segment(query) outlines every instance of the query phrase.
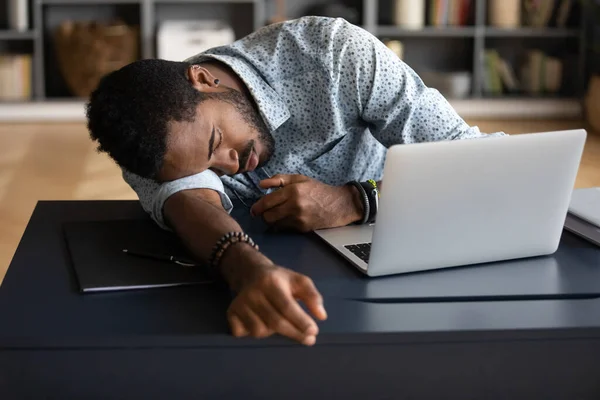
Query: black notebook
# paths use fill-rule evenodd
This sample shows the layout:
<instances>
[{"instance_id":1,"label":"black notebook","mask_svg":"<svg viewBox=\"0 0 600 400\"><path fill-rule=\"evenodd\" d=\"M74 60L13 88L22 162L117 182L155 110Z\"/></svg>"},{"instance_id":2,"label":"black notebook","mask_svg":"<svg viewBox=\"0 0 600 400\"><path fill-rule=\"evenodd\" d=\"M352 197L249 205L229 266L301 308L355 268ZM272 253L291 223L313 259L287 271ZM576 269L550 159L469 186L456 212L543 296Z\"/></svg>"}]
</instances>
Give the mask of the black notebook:
<instances>
[{"instance_id":1,"label":"black notebook","mask_svg":"<svg viewBox=\"0 0 600 400\"><path fill-rule=\"evenodd\" d=\"M63 225L68 248L81 292L91 292L142 289L197 284L205 284L214 281L214 277L209 275L205 266L196 266L192 267L179 265L172 262L140 257L125 253L123 249L136 252L178 257L182 259L190 259L189 254L176 236L172 233L162 230L149 220L113 220L107 221L71 222Z\"/></svg>"}]
</instances>

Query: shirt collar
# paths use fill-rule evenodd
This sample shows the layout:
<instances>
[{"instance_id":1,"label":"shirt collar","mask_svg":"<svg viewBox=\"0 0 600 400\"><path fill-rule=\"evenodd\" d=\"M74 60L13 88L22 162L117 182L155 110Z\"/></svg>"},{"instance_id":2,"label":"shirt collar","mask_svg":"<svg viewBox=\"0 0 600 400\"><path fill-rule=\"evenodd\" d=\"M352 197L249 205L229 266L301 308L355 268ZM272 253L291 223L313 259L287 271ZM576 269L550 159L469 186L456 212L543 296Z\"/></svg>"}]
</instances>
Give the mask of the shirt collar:
<instances>
[{"instance_id":1,"label":"shirt collar","mask_svg":"<svg viewBox=\"0 0 600 400\"><path fill-rule=\"evenodd\" d=\"M215 59L227 65L235 72L248 88L258 107L260 113L263 119L270 131L274 131L282 125L290 116L290 112L284 101L280 96L263 78L253 66L244 60L237 57L219 54L208 54L204 53L194 57L187 61L198 63L211 59Z\"/></svg>"}]
</instances>

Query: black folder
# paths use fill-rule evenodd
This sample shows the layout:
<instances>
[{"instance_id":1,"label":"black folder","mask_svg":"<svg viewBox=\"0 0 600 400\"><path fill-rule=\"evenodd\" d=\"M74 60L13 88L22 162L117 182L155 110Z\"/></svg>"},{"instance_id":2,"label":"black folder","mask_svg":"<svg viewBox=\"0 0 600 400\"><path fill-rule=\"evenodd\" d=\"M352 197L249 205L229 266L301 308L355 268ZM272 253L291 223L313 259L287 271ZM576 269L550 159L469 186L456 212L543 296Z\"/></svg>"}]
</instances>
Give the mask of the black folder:
<instances>
[{"instance_id":1,"label":"black folder","mask_svg":"<svg viewBox=\"0 0 600 400\"><path fill-rule=\"evenodd\" d=\"M81 292L95 292L154 288L187 285L213 283L215 278L204 265L186 267L172 262L136 256L123 252L123 249L139 252L173 256L180 258L190 259L191 257L177 237L172 233L162 230L150 220L112 220L108 221L71 222L63 224L66 241L73 267L75 271Z\"/></svg>"}]
</instances>

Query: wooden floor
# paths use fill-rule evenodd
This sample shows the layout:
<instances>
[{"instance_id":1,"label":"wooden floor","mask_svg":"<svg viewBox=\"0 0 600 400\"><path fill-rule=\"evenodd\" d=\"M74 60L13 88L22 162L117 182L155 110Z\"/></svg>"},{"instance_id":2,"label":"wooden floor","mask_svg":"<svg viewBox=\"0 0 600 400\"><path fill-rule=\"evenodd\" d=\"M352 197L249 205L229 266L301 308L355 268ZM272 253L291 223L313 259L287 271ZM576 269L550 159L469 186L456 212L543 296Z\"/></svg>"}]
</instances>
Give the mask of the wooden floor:
<instances>
[{"instance_id":1,"label":"wooden floor","mask_svg":"<svg viewBox=\"0 0 600 400\"><path fill-rule=\"evenodd\" d=\"M135 199L135 193L125 184L120 175L120 171L109 158L96 152L83 124L0 124L0 282L2 281L34 206L38 200L58 199ZM483 132L503 131L512 134L584 127L583 123L578 121L468 121L472 125L478 125ZM576 185L578 187L600 186L600 134L590 134Z\"/></svg>"}]
</instances>

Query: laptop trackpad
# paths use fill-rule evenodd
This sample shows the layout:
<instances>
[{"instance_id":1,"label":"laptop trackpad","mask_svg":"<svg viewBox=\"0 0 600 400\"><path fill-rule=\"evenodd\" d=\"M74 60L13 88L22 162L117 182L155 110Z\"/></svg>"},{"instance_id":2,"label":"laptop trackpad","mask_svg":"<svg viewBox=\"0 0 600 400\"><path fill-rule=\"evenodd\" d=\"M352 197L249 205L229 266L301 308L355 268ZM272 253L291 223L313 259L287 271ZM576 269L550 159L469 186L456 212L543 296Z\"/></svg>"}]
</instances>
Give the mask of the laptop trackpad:
<instances>
[{"instance_id":1,"label":"laptop trackpad","mask_svg":"<svg viewBox=\"0 0 600 400\"><path fill-rule=\"evenodd\" d=\"M337 228L318 230L314 232L321 237L327 242L334 246L342 246L361 243L370 243L372 238L374 225L354 225Z\"/></svg>"}]
</instances>

